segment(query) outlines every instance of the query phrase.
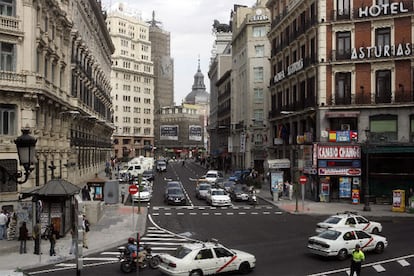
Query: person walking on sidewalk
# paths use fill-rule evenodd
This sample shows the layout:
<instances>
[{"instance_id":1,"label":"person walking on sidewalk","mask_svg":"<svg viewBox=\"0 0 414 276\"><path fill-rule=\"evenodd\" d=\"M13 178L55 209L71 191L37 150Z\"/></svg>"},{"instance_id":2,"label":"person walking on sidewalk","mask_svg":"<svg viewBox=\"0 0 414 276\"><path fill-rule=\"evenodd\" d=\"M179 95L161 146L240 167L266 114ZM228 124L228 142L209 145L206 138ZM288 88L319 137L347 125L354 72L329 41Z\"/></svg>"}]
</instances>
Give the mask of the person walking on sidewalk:
<instances>
[{"instance_id":1,"label":"person walking on sidewalk","mask_svg":"<svg viewBox=\"0 0 414 276\"><path fill-rule=\"evenodd\" d=\"M84 231L83 234L83 247L87 249L88 249L87 238L87 234L90 230L89 225L90 227L90 224L88 220L87 220L85 215L83 215L83 221L82 226Z\"/></svg>"},{"instance_id":2,"label":"person walking on sidewalk","mask_svg":"<svg viewBox=\"0 0 414 276\"><path fill-rule=\"evenodd\" d=\"M350 272L350 276L354 276L354 272L355 272L357 276L360 276L361 274L362 261L366 260L365 259L365 256L361 249L359 244L356 244L354 251L352 253L351 267Z\"/></svg>"},{"instance_id":3,"label":"person walking on sidewalk","mask_svg":"<svg viewBox=\"0 0 414 276\"><path fill-rule=\"evenodd\" d=\"M49 227L48 237L50 242L50 256L56 256L55 248L57 237L57 232L54 227L53 222Z\"/></svg>"},{"instance_id":4,"label":"person walking on sidewalk","mask_svg":"<svg viewBox=\"0 0 414 276\"><path fill-rule=\"evenodd\" d=\"M20 228L19 229L19 235L18 239L20 242L20 254L27 253L26 250L26 242L28 238L28 230L26 224L26 222L22 222L22 224Z\"/></svg>"},{"instance_id":5,"label":"person walking on sidewalk","mask_svg":"<svg viewBox=\"0 0 414 276\"><path fill-rule=\"evenodd\" d=\"M126 191L125 193L125 188L123 185L121 188L121 201L122 205L124 202Z\"/></svg>"},{"instance_id":6,"label":"person walking on sidewalk","mask_svg":"<svg viewBox=\"0 0 414 276\"><path fill-rule=\"evenodd\" d=\"M7 239L7 230L6 226L8 221L8 216L7 218L6 211L4 210L2 210L0 214L0 240Z\"/></svg>"},{"instance_id":7,"label":"person walking on sidewalk","mask_svg":"<svg viewBox=\"0 0 414 276\"><path fill-rule=\"evenodd\" d=\"M41 228L40 223L37 222L34 226L33 229L33 233L32 233L34 241L34 254L40 255L40 246L41 232Z\"/></svg>"}]
</instances>

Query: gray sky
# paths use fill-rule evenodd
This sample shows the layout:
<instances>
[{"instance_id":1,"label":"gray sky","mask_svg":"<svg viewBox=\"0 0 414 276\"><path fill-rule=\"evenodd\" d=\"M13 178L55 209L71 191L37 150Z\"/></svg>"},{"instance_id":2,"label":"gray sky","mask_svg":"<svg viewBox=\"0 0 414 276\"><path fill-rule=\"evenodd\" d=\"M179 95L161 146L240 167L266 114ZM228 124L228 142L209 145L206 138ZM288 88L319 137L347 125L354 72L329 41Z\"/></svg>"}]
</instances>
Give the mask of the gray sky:
<instances>
[{"instance_id":1,"label":"gray sky","mask_svg":"<svg viewBox=\"0 0 414 276\"><path fill-rule=\"evenodd\" d=\"M142 19L146 21L152 19L152 11L155 11L155 17L157 21L161 21L163 25L163 29L170 32L171 36L171 54L175 64L174 87L174 101L179 105L187 94L191 92L194 76L197 70L198 62L198 58L200 58L201 71L204 75L204 79L208 93L209 87L208 70L214 38L212 31L213 20L216 19L223 23L228 23L230 18L230 13L233 8L234 4L245 5L251 7L256 3L256 0L126 0L122 1L108 0L103 1L104 7L117 2L124 2L129 7L141 12Z\"/></svg>"}]
</instances>

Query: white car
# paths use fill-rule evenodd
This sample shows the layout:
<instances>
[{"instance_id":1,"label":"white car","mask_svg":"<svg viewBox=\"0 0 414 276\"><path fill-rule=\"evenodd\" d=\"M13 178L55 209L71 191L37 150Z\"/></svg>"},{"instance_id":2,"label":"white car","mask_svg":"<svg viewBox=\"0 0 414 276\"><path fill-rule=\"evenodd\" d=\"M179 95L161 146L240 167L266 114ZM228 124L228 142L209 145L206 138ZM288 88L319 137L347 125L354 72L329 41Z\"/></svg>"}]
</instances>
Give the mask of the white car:
<instances>
[{"instance_id":1,"label":"white car","mask_svg":"<svg viewBox=\"0 0 414 276\"><path fill-rule=\"evenodd\" d=\"M132 200L135 202L139 202L137 201L143 202L147 202L151 200L152 196L152 190L151 186L147 185L143 186L140 186L140 191L132 195Z\"/></svg>"},{"instance_id":2,"label":"white car","mask_svg":"<svg viewBox=\"0 0 414 276\"><path fill-rule=\"evenodd\" d=\"M216 180L222 179L224 178L223 174L219 171L215 170L209 170L204 177L207 181L212 182L212 183L218 181Z\"/></svg>"},{"instance_id":3,"label":"white car","mask_svg":"<svg viewBox=\"0 0 414 276\"><path fill-rule=\"evenodd\" d=\"M212 206L227 206L231 205L231 200L230 196L222 189L213 188L209 189L206 195L206 201Z\"/></svg>"},{"instance_id":4,"label":"white car","mask_svg":"<svg viewBox=\"0 0 414 276\"><path fill-rule=\"evenodd\" d=\"M229 249L215 241L201 243L187 243L182 245L172 254L163 253L159 255L161 261L159 269L162 273L167 275L182 276L209 275L232 271L237 271L241 274L245 274L251 271L256 266L256 259L254 255L239 250Z\"/></svg>"},{"instance_id":5,"label":"white car","mask_svg":"<svg viewBox=\"0 0 414 276\"><path fill-rule=\"evenodd\" d=\"M388 243L385 237L373 234L370 234L362 230L347 227L345 228L338 228L325 230L316 236L313 236L308 239L308 244L307 246L311 253L327 257L330 256L336 256L338 259L343 260L347 258L352 252L358 243L363 251L374 251L377 253L382 253L387 246Z\"/></svg>"},{"instance_id":6,"label":"white car","mask_svg":"<svg viewBox=\"0 0 414 276\"><path fill-rule=\"evenodd\" d=\"M322 222L317 223L316 233L320 233L327 229L341 227L353 227L356 229L364 230L364 231L375 234L382 232L382 226L380 222L370 221L363 216L359 215L355 212L343 212L345 213L340 213L331 216Z\"/></svg>"}]
</instances>

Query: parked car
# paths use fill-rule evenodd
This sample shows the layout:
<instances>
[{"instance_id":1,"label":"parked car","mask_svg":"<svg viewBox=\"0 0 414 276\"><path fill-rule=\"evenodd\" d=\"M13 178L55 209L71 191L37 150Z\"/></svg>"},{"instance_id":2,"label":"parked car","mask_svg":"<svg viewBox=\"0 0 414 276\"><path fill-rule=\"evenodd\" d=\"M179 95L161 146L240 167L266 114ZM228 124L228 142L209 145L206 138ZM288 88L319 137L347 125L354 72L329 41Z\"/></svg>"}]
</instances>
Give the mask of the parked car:
<instances>
[{"instance_id":1,"label":"parked car","mask_svg":"<svg viewBox=\"0 0 414 276\"><path fill-rule=\"evenodd\" d=\"M164 160L157 160L156 163L156 171L159 172L166 172L167 170L167 162Z\"/></svg>"},{"instance_id":2,"label":"parked car","mask_svg":"<svg viewBox=\"0 0 414 276\"><path fill-rule=\"evenodd\" d=\"M147 180L149 181L153 181L154 179L154 174L153 170L145 170L142 174L142 178Z\"/></svg>"},{"instance_id":3,"label":"parked car","mask_svg":"<svg viewBox=\"0 0 414 276\"><path fill-rule=\"evenodd\" d=\"M340 213L331 216L326 219L322 222L317 223L316 233L319 233L327 229L334 228L342 227L351 226L357 229L359 229L375 234L382 232L382 226L380 222L370 221L356 212L343 212L345 213Z\"/></svg>"},{"instance_id":4,"label":"parked car","mask_svg":"<svg viewBox=\"0 0 414 276\"><path fill-rule=\"evenodd\" d=\"M249 198L249 190L247 185L241 184L235 184L230 190L230 196L233 201L247 201Z\"/></svg>"},{"instance_id":5,"label":"parked car","mask_svg":"<svg viewBox=\"0 0 414 276\"><path fill-rule=\"evenodd\" d=\"M347 258L352 252L358 243L363 251L374 251L377 253L382 253L388 244L387 240L385 237L373 234L370 234L362 230L355 229L350 227L346 227L344 228L334 228L323 231L316 236L313 236L308 239L308 248L310 252L319 255L328 257L329 256L336 256L338 259L343 260Z\"/></svg>"},{"instance_id":6,"label":"parked car","mask_svg":"<svg viewBox=\"0 0 414 276\"><path fill-rule=\"evenodd\" d=\"M187 202L186 196L182 188L181 188L176 187L166 188L164 200L167 204L176 205L185 205Z\"/></svg>"},{"instance_id":7,"label":"parked car","mask_svg":"<svg viewBox=\"0 0 414 276\"><path fill-rule=\"evenodd\" d=\"M219 171L215 170L209 170L204 177L206 180L213 183L213 182L217 182L219 178L224 178L223 174Z\"/></svg>"},{"instance_id":8,"label":"parked car","mask_svg":"<svg viewBox=\"0 0 414 276\"><path fill-rule=\"evenodd\" d=\"M138 193L133 194L132 196L132 200L135 202L139 201L142 202L147 202L151 200L152 196L152 189L150 186L146 185L141 185Z\"/></svg>"},{"instance_id":9,"label":"parked car","mask_svg":"<svg viewBox=\"0 0 414 276\"><path fill-rule=\"evenodd\" d=\"M186 243L177 248L175 252L171 254L163 253L159 254L161 261L159 269L164 275L207 275L230 272L231 271L238 271L239 274L246 274L256 267L256 259L254 255L240 250L230 249L220 244L216 241L208 241L210 242L196 243Z\"/></svg>"},{"instance_id":10,"label":"parked car","mask_svg":"<svg viewBox=\"0 0 414 276\"><path fill-rule=\"evenodd\" d=\"M231 200L229 196L223 189L211 188L212 189L208 190L206 197L206 201L212 206L230 206L231 204Z\"/></svg>"},{"instance_id":11,"label":"parked car","mask_svg":"<svg viewBox=\"0 0 414 276\"><path fill-rule=\"evenodd\" d=\"M195 192L196 198L201 199L205 199L209 190L212 188L211 184L206 182L202 182L196 186L196 190Z\"/></svg>"},{"instance_id":12,"label":"parked car","mask_svg":"<svg viewBox=\"0 0 414 276\"><path fill-rule=\"evenodd\" d=\"M233 181L237 183L243 183L244 179L250 174L250 171L248 170L235 170L232 175L228 178L229 181Z\"/></svg>"}]
</instances>

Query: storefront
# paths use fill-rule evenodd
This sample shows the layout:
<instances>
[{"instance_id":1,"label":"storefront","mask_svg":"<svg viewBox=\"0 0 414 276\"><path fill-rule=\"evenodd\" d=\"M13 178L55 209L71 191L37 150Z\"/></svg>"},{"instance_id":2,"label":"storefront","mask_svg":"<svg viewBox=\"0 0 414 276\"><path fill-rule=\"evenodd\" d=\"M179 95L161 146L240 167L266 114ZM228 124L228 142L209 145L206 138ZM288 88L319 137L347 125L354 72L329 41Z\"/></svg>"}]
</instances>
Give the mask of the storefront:
<instances>
[{"instance_id":1,"label":"storefront","mask_svg":"<svg viewBox=\"0 0 414 276\"><path fill-rule=\"evenodd\" d=\"M317 164L317 172L319 183L319 200L323 202L337 201L354 202L356 197L360 194L361 188L361 149L359 145L342 145L335 143L337 144L318 144L314 147Z\"/></svg>"}]
</instances>

